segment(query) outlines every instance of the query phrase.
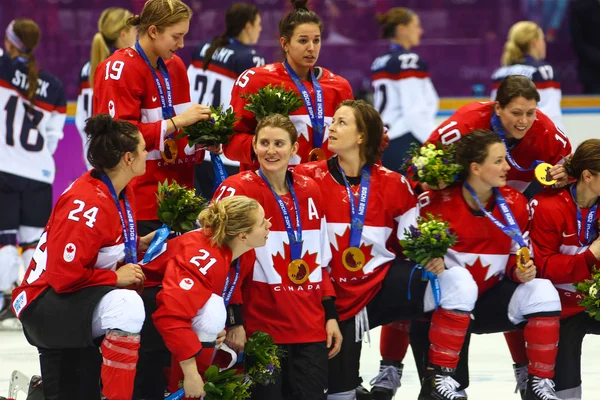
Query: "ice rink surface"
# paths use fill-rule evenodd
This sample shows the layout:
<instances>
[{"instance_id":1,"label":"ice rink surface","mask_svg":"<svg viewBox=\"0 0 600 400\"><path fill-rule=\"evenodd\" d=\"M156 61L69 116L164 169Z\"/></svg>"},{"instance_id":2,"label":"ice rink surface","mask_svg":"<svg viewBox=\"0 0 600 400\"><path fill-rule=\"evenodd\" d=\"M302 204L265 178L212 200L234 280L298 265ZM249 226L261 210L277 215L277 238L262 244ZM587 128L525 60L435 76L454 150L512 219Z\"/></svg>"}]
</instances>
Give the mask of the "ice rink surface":
<instances>
[{"instance_id":1,"label":"ice rink surface","mask_svg":"<svg viewBox=\"0 0 600 400\"><path fill-rule=\"evenodd\" d=\"M467 391L469 399L484 400L519 400L518 396L513 393L515 385L512 369L512 361L503 334L474 335L471 341L470 361L471 385ZM16 369L28 376L39 374L39 366L36 349L27 343L22 332L0 331L0 396L7 396L11 372ZM584 341L583 352L583 398L587 400L600 400L600 338L589 334ZM372 344L364 344L361 360L361 372L366 384L378 373L379 363L379 328L371 330ZM406 399L416 400L419 392L418 378L410 349L406 358L402 385L395 398L399 400ZM24 400L26 396L20 393L18 400Z\"/></svg>"}]
</instances>

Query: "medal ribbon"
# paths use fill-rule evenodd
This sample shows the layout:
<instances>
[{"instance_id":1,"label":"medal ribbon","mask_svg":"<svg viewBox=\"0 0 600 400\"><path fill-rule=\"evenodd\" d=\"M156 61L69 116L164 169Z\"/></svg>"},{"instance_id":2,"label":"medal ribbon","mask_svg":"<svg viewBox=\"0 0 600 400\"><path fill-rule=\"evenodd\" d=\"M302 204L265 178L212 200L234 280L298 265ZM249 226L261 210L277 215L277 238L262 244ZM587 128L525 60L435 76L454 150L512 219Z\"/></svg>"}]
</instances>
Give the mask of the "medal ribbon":
<instances>
[{"instance_id":1,"label":"medal ribbon","mask_svg":"<svg viewBox=\"0 0 600 400\"><path fill-rule=\"evenodd\" d=\"M127 223L125 221L120 203L115 189L110 179L106 174L102 174L102 180L108 188L117 208L120 218L122 226L125 251L125 262L135 264L138 262L137 257L137 237L135 221L130 205L126 198L125 193L122 193L126 211Z\"/></svg>"},{"instance_id":2,"label":"medal ribbon","mask_svg":"<svg viewBox=\"0 0 600 400\"><path fill-rule=\"evenodd\" d=\"M163 119L166 120L175 116L172 97L172 89L169 74L165 63L163 59L159 57L157 61L158 68L165 82L166 96L159 78L156 73L155 69L152 65L138 41L136 41L135 46L136 50L144 60L149 67L155 80L161 104Z\"/></svg>"},{"instance_id":3,"label":"medal ribbon","mask_svg":"<svg viewBox=\"0 0 600 400\"><path fill-rule=\"evenodd\" d=\"M215 154L211 152L210 155L213 166L214 176L215 174L214 181L213 192L227 179L228 175L225 169L224 164L220 156Z\"/></svg>"},{"instance_id":4,"label":"medal ribbon","mask_svg":"<svg viewBox=\"0 0 600 400\"><path fill-rule=\"evenodd\" d=\"M507 226L494 217L491 213L487 211L478 198L471 186L465 181L464 185L476 202L483 213L500 229L513 240L518 243L520 247L527 247L522 235L520 228L500 191L495 186L493 189L495 200L502 214Z\"/></svg>"},{"instance_id":5,"label":"medal ribbon","mask_svg":"<svg viewBox=\"0 0 600 400\"><path fill-rule=\"evenodd\" d=\"M225 307L227 307L229 303L236 285L239 278L240 272L240 259L238 258L236 262L235 273L233 281L230 287L229 284L230 278L229 271L225 282L224 287L222 294L223 300L224 298Z\"/></svg>"},{"instance_id":6,"label":"medal ribbon","mask_svg":"<svg viewBox=\"0 0 600 400\"><path fill-rule=\"evenodd\" d=\"M349 246L358 248L360 246L366 213L370 188L370 182L371 178L370 174L371 166L365 164L362 169L361 176L361 181L359 189L358 204L358 209L356 206L351 188L344 171L339 163L339 159L338 158L337 166L342 175L348 195L351 212L351 219L350 242Z\"/></svg>"},{"instance_id":7,"label":"medal ribbon","mask_svg":"<svg viewBox=\"0 0 600 400\"><path fill-rule=\"evenodd\" d=\"M294 203L296 222L297 230L295 234L290 215L284 202L281 198L275 191L260 168L258 171L259 176L263 179L272 192L278 204L284 220L290 244L290 251L292 260L301 259L302 249L302 231L298 201L292 186L292 182L289 174L286 178L292 199Z\"/></svg>"},{"instance_id":8,"label":"medal ribbon","mask_svg":"<svg viewBox=\"0 0 600 400\"><path fill-rule=\"evenodd\" d=\"M324 107L323 92L321 87L311 68L310 74L315 94L316 102L316 110L312 102L311 96L299 77L285 60L283 64L292 80L301 94L308 112L313 130L313 148L321 148L323 144L324 128Z\"/></svg>"},{"instance_id":9,"label":"medal ribbon","mask_svg":"<svg viewBox=\"0 0 600 400\"><path fill-rule=\"evenodd\" d=\"M493 131L500 136L506 148L507 152L506 157L510 165L516 169L521 172L534 170L536 166L543 163L544 161L537 160L533 161L529 168L524 168L518 165L514 159L511 154L510 149L506 141L506 136L501 122L499 117L493 112L491 119L491 126Z\"/></svg>"},{"instance_id":10,"label":"medal ribbon","mask_svg":"<svg viewBox=\"0 0 600 400\"><path fill-rule=\"evenodd\" d=\"M598 233L594 231L594 222L597 211L598 206L598 202L595 203L593 207L589 210L586 218L585 229L584 236L585 234L585 243L581 243L582 221L582 213L580 208L576 200L576 184L573 184L570 189L572 197L574 201L577 208L577 224L578 232L577 236L581 246L587 245L593 241L597 237Z\"/></svg>"}]
</instances>

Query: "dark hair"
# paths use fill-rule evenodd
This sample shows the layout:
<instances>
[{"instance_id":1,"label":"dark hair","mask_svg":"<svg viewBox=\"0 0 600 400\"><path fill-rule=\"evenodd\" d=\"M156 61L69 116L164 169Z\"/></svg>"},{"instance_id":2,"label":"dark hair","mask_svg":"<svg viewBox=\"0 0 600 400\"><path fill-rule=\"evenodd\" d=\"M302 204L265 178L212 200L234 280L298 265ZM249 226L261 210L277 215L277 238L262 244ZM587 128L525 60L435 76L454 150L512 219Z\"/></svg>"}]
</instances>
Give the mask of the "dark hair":
<instances>
[{"instance_id":1,"label":"dark hair","mask_svg":"<svg viewBox=\"0 0 600 400\"><path fill-rule=\"evenodd\" d=\"M84 130L88 138L89 144L87 158L90 164L95 168L99 170L110 170L119 164L123 155L128 152L136 153L139 142L139 131L137 127L129 122L122 120L116 120L106 114L99 114L88 119Z\"/></svg>"},{"instance_id":2,"label":"dark hair","mask_svg":"<svg viewBox=\"0 0 600 400\"><path fill-rule=\"evenodd\" d=\"M580 179L584 170L588 170L593 175L600 173L600 139L588 139L580 144L572 155L567 158L564 164L565 169L568 175L576 179Z\"/></svg>"},{"instance_id":3,"label":"dark hair","mask_svg":"<svg viewBox=\"0 0 600 400\"><path fill-rule=\"evenodd\" d=\"M373 106L363 100L344 100L338 106L336 110L344 106L352 108L356 122L357 130L364 135L364 141L360 148L360 155L365 159L367 164L375 164L381 157L381 143L383 136L384 126L381 118L379 114Z\"/></svg>"},{"instance_id":4,"label":"dark hair","mask_svg":"<svg viewBox=\"0 0 600 400\"><path fill-rule=\"evenodd\" d=\"M390 39L395 37L396 29L397 25L408 25L412 20L416 14L411 10L407 8L401 7L396 7L389 10L384 14L378 14L376 17L377 21L382 27L381 37L385 39Z\"/></svg>"},{"instance_id":5,"label":"dark hair","mask_svg":"<svg viewBox=\"0 0 600 400\"><path fill-rule=\"evenodd\" d=\"M36 60L33 52L39 42L41 36L41 32L39 26L33 20L24 18L19 18L14 20L13 30L15 34L21 41L26 50L25 53L19 51L20 55L24 56L28 59L27 66L28 81L29 85L27 91L27 98L32 102L34 102L38 86L38 69Z\"/></svg>"},{"instance_id":6,"label":"dark hair","mask_svg":"<svg viewBox=\"0 0 600 400\"><path fill-rule=\"evenodd\" d=\"M157 27L158 31L161 32L168 27L176 24L185 19L190 20L192 16L192 11L182 0L148 0L144 5L143 9L140 15L135 15L128 19L127 23L132 26L136 26L139 35L141 36L146 33L149 27L153 25Z\"/></svg>"},{"instance_id":7,"label":"dark hair","mask_svg":"<svg viewBox=\"0 0 600 400\"><path fill-rule=\"evenodd\" d=\"M259 10L257 7L250 3L238 2L229 7L225 15L226 29L222 35L214 37L211 42L209 47L206 51L203 61L203 69L206 70L211 62L214 52L219 48L224 47L229 44L229 40L238 36L244 29L247 23L249 22L253 24L256 20Z\"/></svg>"},{"instance_id":8,"label":"dark hair","mask_svg":"<svg viewBox=\"0 0 600 400\"><path fill-rule=\"evenodd\" d=\"M256 143L258 136L259 131L266 127L280 128L288 132L292 145L298 141L298 133L292 121L287 117L283 115L279 114L271 114L259 121L257 126L255 130L254 142Z\"/></svg>"},{"instance_id":9,"label":"dark hair","mask_svg":"<svg viewBox=\"0 0 600 400\"><path fill-rule=\"evenodd\" d=\"M323 32L323 26L320 17L314 12L308 9L307 4L307 0L291 0L294 9L286 14L279 22L279 35L287 41L290 41L296 27L302 24L311 23L317 24L321 33Z\"/></svg>"},{"instance_id":10,"label":"dark hair","mask_svg":"<svg viewBox=\"0 0 600 400\"><path fill-rule=\"evenodd\" d=\"M532 80L525 76L521 75L509 75L501 81L497 91L496 100L501 108L505 108L514 98L523 97L528 100L535 100L538 104L540 100L540 96Z\"/></svg>"},{"instance_id":11,"label":"dark hair","mask_svg":"<svg viewBox=\"0 0 600 400\"><path fill-rule=\"evenodd\" d=\"M456 160L463 168L460 174L460 178L464 180L470 175L470 165L474 162L480 164L484 162L488 155L489 146L496 143L503 143L501 137L493 131L484 129L478 129L462 136L461 140L456 145Z\"/></svg>"}]
</instances>

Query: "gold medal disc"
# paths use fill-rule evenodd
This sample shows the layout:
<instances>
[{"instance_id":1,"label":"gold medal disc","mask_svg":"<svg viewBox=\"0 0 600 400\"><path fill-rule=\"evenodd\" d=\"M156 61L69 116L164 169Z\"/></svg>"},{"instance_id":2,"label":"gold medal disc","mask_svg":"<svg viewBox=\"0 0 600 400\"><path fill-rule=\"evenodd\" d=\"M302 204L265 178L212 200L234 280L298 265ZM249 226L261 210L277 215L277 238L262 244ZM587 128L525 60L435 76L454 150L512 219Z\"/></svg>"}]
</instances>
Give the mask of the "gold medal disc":
<instances>
[{"instance_id":1,"label":"gold medal disc","mask_svg":"<svg viewBox=\"0 0 600 400\"><path fill-rule=\"evenodd\" d=\"M516 256L517 260L517 266L520 270L525 271L526 269L525 264L530 261L531 258L529 249L526 247L521 247L517 252Z\"/></svg>"},{"instance_id":2,"label":"gold medal disc","mask_svg":"<svg viewBox=\"0 0 600 400\"><path fill-rule=\"evenodd\" d=\"M313 148L309 153L309 161L319 161L326 160L326 154L324 150L320 148Z\"/></svg>"},{"instance_id":3,"label":"gold medal disc","mask_svg":"<svg viewBox=\"0 0 600 400\"><path fill-rule=\"evenodd\" d=\"M300 285L304 283L309 278L310 273L308 265L304 260L300 259L296 259L289 263L288 268L288 276L291 281L296 284Z\"/></svg>"},{"instance_id":4,"label":"gold medal disc","mask_svg":"<svg viewBox=\"0 0 600 400\"><path fill-rule=\"evenodd\" d=\"M160 152L162 157L165 162L174 162L177 157L178 153L178 148L177 143L174 139L170 138L164 141L164 151Z\"/></svg>"},{"instance_id":5,"label":"gold medal disc","mask_svg":"<svg viewBox=\"0 0 600 400\"><path fill-rule=\"evenodd\" d=\"M536 178L541 184L550 186L558 182L554 179L552 179L552 174L551 176L550 171L553 166L548 163L540 163L535 169L535 174Z\"/></svg>"},{"instance_id":6,"label":"gold medal disc","mask_svg":"<svg viewBox=\"0 0 600 400\"><path fill-rule=\"evenodd\" d=\"M346 269L353 272L361 270L364 266L365 262L365 256L363 252L360 248L354 247L350 247L343 251L342 258L342 263Z\"/></svg>"}]
</instances>

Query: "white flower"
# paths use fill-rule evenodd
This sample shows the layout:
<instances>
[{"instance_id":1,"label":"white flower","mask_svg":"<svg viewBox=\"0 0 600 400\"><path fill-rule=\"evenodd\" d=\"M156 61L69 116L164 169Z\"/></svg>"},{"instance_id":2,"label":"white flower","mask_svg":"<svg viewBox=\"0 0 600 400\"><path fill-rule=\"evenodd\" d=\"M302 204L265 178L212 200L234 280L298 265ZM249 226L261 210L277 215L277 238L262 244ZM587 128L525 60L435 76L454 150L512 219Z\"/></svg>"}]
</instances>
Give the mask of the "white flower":
<instances>
[{"instance_id":1,"label":"white flower","mask_svg":"<svg viewBox=\"0 0 600 400\"><path fill-rule=\"evenodd\" d=\"M594 285L590 286L589 293L590 296L594 298L596 298L598 293L598 289L597 284L592 284Z\"/></svg>"},{"instance_id":2,"label":"white flower","mask_svg":"<svg viewBox=\"0 0 600 400\"><path fill-rule=\"evenodd\" d=\"M281 95L283 95L279 92L277 92L275 93L278 98L281 98Z\"/></svg>"}]
</instances>

